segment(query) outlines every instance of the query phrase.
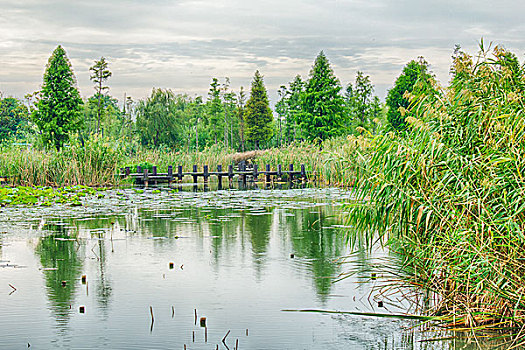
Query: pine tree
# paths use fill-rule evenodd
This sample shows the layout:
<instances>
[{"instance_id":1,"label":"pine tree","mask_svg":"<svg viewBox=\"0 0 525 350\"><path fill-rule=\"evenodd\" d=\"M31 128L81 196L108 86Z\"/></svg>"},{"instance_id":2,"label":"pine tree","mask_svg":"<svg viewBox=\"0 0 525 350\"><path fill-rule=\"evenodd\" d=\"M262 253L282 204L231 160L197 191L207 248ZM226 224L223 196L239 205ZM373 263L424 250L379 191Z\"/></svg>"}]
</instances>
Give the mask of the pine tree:
<instances>
[{"instance_id":1,"label":"pine tree","mask_svg":"<svg viewBox=\"0 0 525 350\"><path fill-rule=\"evenodd\" d=\"M305 137L312 140L323 140L343 133L345 124L344 103L343 97L339 94L342 88L340 82L335 76L330 64L322 50L317 57L310 73L310 77L306 84L306 88L302 96L302 112L300 116L299 124Z\"/></svg>"},{"instance_id":2,"label":"pine tree","mask_svg":"<svg viewBox=\"0 0 525 350\"><path fill-rule=\"evenodd\" d=\"M43 82L42 89L39 93L39 99L36 105L36 109L33 114L33 120L40 130L42 137L45 146L53 146L60 149L66 141L70 132L78 131L82 125L82 100L76 86L76 80L69 61L66 54L65 50L59 45L54 51L48 62L43 78Z\"/></svg>"},{"instance_id":3,"label":"pine tree","mask_svg":"<svg viewBox=\"0 0 525 350\"><path fill-rule=\"evenodd\" d=\"M272 126L273 116L272 112L270 108L266 89L264 85L263 78L258 70L257 70L252 81L250 97L246 105L245 117L246 123L246 134L247 140L253 142L255 149L259 149L261 142L265 142L273 136L273 130Z\"/></svg>"}]
</instances>

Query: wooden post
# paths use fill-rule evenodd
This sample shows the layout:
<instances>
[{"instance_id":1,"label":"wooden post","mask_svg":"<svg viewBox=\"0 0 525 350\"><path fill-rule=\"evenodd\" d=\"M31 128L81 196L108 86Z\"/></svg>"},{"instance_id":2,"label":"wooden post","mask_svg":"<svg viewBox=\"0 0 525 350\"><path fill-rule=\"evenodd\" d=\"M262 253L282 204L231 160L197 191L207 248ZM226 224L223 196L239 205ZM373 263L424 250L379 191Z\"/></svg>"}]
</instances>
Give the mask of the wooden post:
<instances>
[{"instance_id":1,"label":"wooden post","mask_svg":"<svg viewBox=\"0 0 525 350\"><path fill-rule=\"evenodd\" d=\"M253 169L253 180L254 182L258 181L258 164L254 164Z\"/></svg>"},{"instance_id":2,"label":"wooden post","mask_svg":"<svg viewBox=\"0 0 525 350\"><path fill-rule=\"evenodd\" d=\"M156 176L157 174L157 168L156 166L152 166L152 176ZM157 180L154 180L154 184L157 185Z\"/></svg>"},{"instance_id":3,"label":"wooden post","mask_svg":"<svg viewBox=\"0 0 525 350\"><path fill-rule=\"evenodd\" d=\"M306 182L306 176L305 165L303 164L301 164L301 177L303 182Z\"/></svg>"},{"instance_id":4,"label":"wooden post","mask_svg":"<svg viewBox=\"0 0 525 350\"><path fill-rule=\"evenodd\" d=\"M203 168L203 173L204 183L205 185L209 183L208 182L209 174L208 165L204 165Z\"/></svg>"},{"instance_id":5,"label":"wooden post","mask_svg":"<svg viewBox=\"0 0 525 350\"><path fill-rule=\"evenodd\" d=\"M197 173L197 165L193 165L193 181L194 185L197 185L198 180L198 176L196 175Z\"/></svg>"},{"instance_id":6,"label":"wooden post","mask_svg":"<svg viewBox=\"0 0 525 350\"><path fill-rule=\"evenodd\" d=\"M281 181L282 175L282 165L280 164L279 163L277 171L277 175L278 181Z\"/></svg>"},{"instance_id":7,"label":"wooden post","mask_svg":"<svg viewBox=\"0 0 525 350\"><path fill-rule=\"evenodd\" d=\"M170 186L172 181L173 175L173 168L170 164L170 166L168 166L168 186Z\"/></svg>"},{"instance_id":8,"label":"wooden post","mask_svg":"<svg viewBox=\"0 0 525 350\"><path fill-rule=\"evenodd\" d=\"M126 167L125 170L126 177L130 175L130 167Z\"/></svg>"},{"instance_id":9,"label":"wooden post","mask_svg":"<svg viewBox=\"0 0 525 350\"><path fill-rule=\"evenodd\" d=\"M149 177L148 173L148 169L146 169L148 168L144 169L143 178L144 185L147 189L149 181L148 178Z\"/></svg>"},{"instance_id":10,"label":"wooden post","mask_svg":"<svg viewBox=\"0 0 525 350\"><path fill-rule=\"evenodd\" d=\"M230 164L228 167L228 177L230 186L231 186L233 179L234 174L233 173L233 165Z\"/></svg>"},{"instance_id":11,"label":"wooden post","mask_svg":"<svg viewBox=\"0 0 525 350\"><path fill-rule=\"evenodd\" d=\"M290 164L289 167L289 180L290 186L293 182L293 176L294 176L293 174L294 168L293 164Z\"/></svg>"},{"instance_id":12,"label":"wooden post","mask_svg":"<svg viewBox=\"0 0 525 350\"><path fill-rule=\"evenodd\" d=\"M242 182L244 187L246 187L246 179L247 181L246 176L247 178L246 174L243 174L242 177ZM245 173L246 171L246 163L244 160L242 163L242 172Z\"/></svg>"},{"instance_id":13,"label":"wooden post","mask_svg":"<svg viewBox=\"0 0 525 350\"><path fill-rule=\"evenodd\" d=\"M217 170L218 176L217 174L218 182L218 189L222 189L222 165L217 165Z\"/></svg>"},{"instance_id":14,"label":"wooden post","mask_svg":"<svg viewBox=\"0 0 525 350\"><path fill-rule=\"evenodd\" d=\"M182 182L183 178L183 168L180 164L178 167L178 175L177 173L178 181L181 182Z\"/></svg>"},{"instance_id":15,"label":"wooden post","mask_svg":"<svg viewBox=\"0 0 525 350\"><path fill-rule=\"evenodd\" d=\"M137 166L137 173L140 174L142 173L142 169L141 166Z\"/></svg>"},{"instance_id":16,"label":"wooden post","mask_svg":"<svg viewBox=\"0 0 525 350\"><path fill-rule=\"evenodd\" d=\"M269 174L271 170L270 165L268 164L266 164L266 171L265 180L268 184L270 182L270 178L271 178Z\"/></svg>"}]
</instances>

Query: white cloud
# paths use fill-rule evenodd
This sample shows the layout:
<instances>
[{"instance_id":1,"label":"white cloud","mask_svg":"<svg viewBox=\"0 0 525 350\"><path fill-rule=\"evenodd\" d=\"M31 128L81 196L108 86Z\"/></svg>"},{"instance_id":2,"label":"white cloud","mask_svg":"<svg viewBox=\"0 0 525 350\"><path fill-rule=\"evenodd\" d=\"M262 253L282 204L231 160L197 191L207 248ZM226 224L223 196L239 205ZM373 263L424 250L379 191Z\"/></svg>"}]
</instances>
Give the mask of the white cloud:
<instances>
[{"instance_id":1,"label":"white cloud","mask_svg":"<svg viewBox=\"0 0 525 350\"><path fill-rule=\"evenodd\" d=\"M511 0L496 2L485 0L452 1L380 0L266 0L155 0L151 1L125 0L100 1L32 0L0 0L0 67L0 90L19 97L38 88L46 62L55 46L61 43L68 52L84 96L91 95L93 91L89 78L89 66L102 55L108 58L113 75L110 81L112 95L120 97L126 92L137 98L147 96L153 87L169 87L179 92L206 94L211 77L232 77L232 87L248 86L255 70L261 70L273 98L279 86L288 82L297 74L306 77L317 52L324 49L343 85L353 80L357 69L370 75L378 93L383 96L406 62L423 54L442 82L447 82L452 48L456 43L473 52L481 36L514 50L521 57L525 40L521 15L525 5Z\"/></svg>"}]
</instances>

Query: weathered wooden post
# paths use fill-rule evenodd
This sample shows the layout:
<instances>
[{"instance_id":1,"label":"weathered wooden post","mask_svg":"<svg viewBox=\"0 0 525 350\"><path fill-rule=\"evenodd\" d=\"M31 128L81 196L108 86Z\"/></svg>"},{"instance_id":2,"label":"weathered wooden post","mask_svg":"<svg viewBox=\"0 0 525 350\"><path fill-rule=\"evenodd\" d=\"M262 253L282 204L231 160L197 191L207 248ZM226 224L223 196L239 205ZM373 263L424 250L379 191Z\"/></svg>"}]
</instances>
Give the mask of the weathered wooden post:
<instances>
[{"instance_id":1,"label":"weathered wooden post","mask_svg":"<svg viewBox=\"0 0 525 350\"><path fill-rule=\"evenodd\" d=\"M143 178L144 185L147 189L149 181L148 178L149 178L148 169L146 168L144 169Z\"/></svg>"},{"instance_id":2,"label":"weathered wooden post","mask_svg":"<svg viewBox=\"0 0 525 350\"><path fill-rule=\"evenodd\" d=\"M168 180L168 186L170 186L172 181L173 175L173 168L170 164L170 166L168 166L168 172L167 170Z\"/></svg>"},{"instance_id":3,"label":"weathered wooden post","mask_svg":"<svg viewBox=\"0 0 525 350\"><path fill-rule=\"evenodd\" d=\"M193 165L193 181L194 185L197 185L198 180L197 169L197 165Z\"/></svg>"},{"instance_id":4,"label":"weathered wooden post","mask_svg":"<svg viewBox=\"0 0 525 350\"><path fill-rule=\"evenodd\" d=\"M282 166L283 165L279 164L277 170L277 175L278 181L281 181L282 177Z\"/></svg>"},{"instance_id":5,"label":"weathered wooden post","mask_svg":"<svg viewBox=\"0 0 525 350\"><path fill-rule=\"evenodd\" d=\"M266 164L266 169L265 180L268 184L269 183L271 178L270 174L269 174L271 170L270 165L271 164Z\"/></svg>"},{"instance_id":6,"label":"weathered wooden post","mask_svg":"<svg viewBox=\"0 0 525 350\"><path fill-rule=\"evenodd\" d=\"M256 182L258 181L258 164L254 164L253 169L253 181Z\"/></svg>"},{"instance_id":7,"label":"weathered wooden post","mask_svg":"<svg viewBox=\"0 0 525 350\"><path fill-rule=\"evenodd\" d=\"M230 164L228 167L228 172L229 186L231 187L232 185L234 173L233 172L233 165Z\"/></svg>"},{"instance_id":8,"label":"weathered wooden post","mask_svg":"<svg viewBox=\"0 0 525 350\"><path fill-rule=\"evenodd\" d=\"M222 189L222 165L217 165L217 171L218 185L218 189Z\"/></svg>"},{"instance_id":9,"label":"weathered wooden post","mask_svg":"<svg viewBox=\"0 0 525 350\"><path fill-rule=\"evenodd\" d=\"M210 176L209 173L209 169L208 165L204 165L203 168L203 172L204 184L206 185L208 184L209 176Z\"/></svg>"},{"instance_id":10,"label":"weathered wooden post","mask_svg":"<svg viewBox=\"0 0 525 350\"><path fill-rule=\"evenodd\" d=\"M243 170L241 170L243 174L242 175L242 181L243 187L246 187L246 179L247 181L246 176L247 178L246 173L246 162L244 161L241 162L242 166L241 165L242 169Z\"/></svg>"},{"instance_id":11,"label":"weathered wooden post","mask_svg":"<svg viewBox=\"0 0 525 350\"><path fill-rule=\"evenodd\" d=\"M152 176L157 176L157 166L152 166ZM157 180L154 180L154 184L156 185L157 184Z\"/></svg>"},{"instance_id":12,"label":"weathered wooden post","mask_svg":"<svg viewBox=\"0 0 525 350\"><path fill-rule=\"evenodd\" d=\"M179 165L177 168L177 179L180 181L178 182L182 182L182 165Z\"/></svg>"},{"instance_id":13,"label":"weathered wooden post","mask_svg":"<svg viewBox=\"0 0 525 350\"><path fill-rule=\"evenodd\" d=\"M302 182L305 183L307 179L306 176L305 165L303 164L301 164L301 174Z\"/></svg>"},{"instance_id":14,"label":"weathered wooden post","mask_svg":"<svg viewBox=\"0 0 525 350\"><path fill-rule=\"evenodd\" d=\"M289 167L289 177L288 179L291 186L293 182L293 177L294 175L293 170L294 172L294 168L293 164L290 164Z\"/></svg>"},{"instance_id":15,"label":"weathered wooden post","mask_svg":"<svg viewBox=\"0 0 525 350\"><path fill-rule=\"evenodd\" d=\"M130 167L126 167L125 170L126 177L128 177L130 174Z\"/></svg>"}]
</instances>

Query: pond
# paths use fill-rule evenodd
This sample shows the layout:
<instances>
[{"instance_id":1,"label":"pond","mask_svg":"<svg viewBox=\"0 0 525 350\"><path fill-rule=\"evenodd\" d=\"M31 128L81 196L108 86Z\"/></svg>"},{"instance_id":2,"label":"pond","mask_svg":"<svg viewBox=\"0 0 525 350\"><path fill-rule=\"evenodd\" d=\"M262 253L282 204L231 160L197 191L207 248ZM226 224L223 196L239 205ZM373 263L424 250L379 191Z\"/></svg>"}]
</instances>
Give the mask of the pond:
<instances>
[{"instance_id":1,"label":"pond","mask_svg":"<svg viewBox=\"0 0 525 350\"><path fill-rule=\"evenodd\" d=\"M399 305L387 301L380 307L372 292L378 280L370 277L370 267L388 254L382 250L359 248L351 255L341 220L342 205L351 201L351 193L339 189L237 190L199 192L169 190L165 188L141 190L130 188L105 191L104 198L91 197L84 200L83 206L21 207L2 208L0 215L0 349L142 349L343 349L453 349L459 341L426 342L427 337L411 320L350 315L286 312L285 309L316 309L387 313L400 313ZM353 268L358 273L334 284L333 278ZM339 263L346 256L346 264Z\"/></svg>"}]
</instances>

